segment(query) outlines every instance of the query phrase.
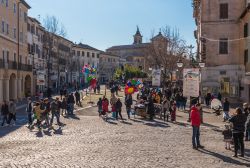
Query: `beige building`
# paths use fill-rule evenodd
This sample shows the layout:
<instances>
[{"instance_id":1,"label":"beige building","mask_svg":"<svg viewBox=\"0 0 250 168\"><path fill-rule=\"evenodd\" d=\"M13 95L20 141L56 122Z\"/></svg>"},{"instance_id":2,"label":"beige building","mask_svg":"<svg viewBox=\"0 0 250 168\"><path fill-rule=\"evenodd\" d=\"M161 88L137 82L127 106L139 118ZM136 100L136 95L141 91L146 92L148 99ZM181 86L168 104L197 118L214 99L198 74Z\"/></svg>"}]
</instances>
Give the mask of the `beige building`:
<instances>
[{"instance_id":1,"label":"beige building","mask_svg":"<svg viewBox=\"0 0 250 168\"><path fill-rule=\"evenodd\" d=\"M0 35L0 49L1 53L0 64L0 103L4 100L15 99L20 99L26 97L24 96L33 95L33 83L32 79L33 77L32 70L32 66L28 65L27 26L27 21L28 19L27 14L30 7L24 0L13 0L9 1L3 0L0 3L0 20L1 24Z\"/></svg>"},{"instance_id":2,"label":"beige building","mask_svg":"<svg viewBox=\"0 0 250 168\"><path fill-rule=\"evenodd\" d=\"M145 61L144 57L146 48L149 46L149 43L143 43L143 41L142 36L138 27L137 26L137 30L134 36L133 35L134 39L133 44L129 45L126 45L114 46L107 49L106 52L110 54L119 56L123 59L126 59L126 64L132 65L137 67L143 70L146 70Z\"/></svg>"},{"instance_id":3,"label":"beige building","mask_svg":"<svg viewBox=\"0 0 250 168\"><path fill-rule=\"evenodd\" d=\"M241 34L242 28L240 25L239 19L247 5L247 0L193 0L194 5L194 16L197 28L195 32L195 36L197 39L198 53L199 59L206 63L206 67L202 69L202 78L201 85L202 93L205 94L208 92L216 93L221 92L223 96L233 98L237 100L242 99L246 99L246 95L243 94L249 89L245 89L243 82L245 74L244 57L241 44Z\"/></svg>"},{"instance_id":4,"label":"beige building","mask_svg":"<svg viewBox=\"0 0 250 168\"><path fill-rule=\"evenodd\" d=\"M45 91L45 88L47 84L46 73L47 75L46 67L47 61L45 56L43 52L43 38L45 29L41 26L41 24L37 19L30 17L28 17L27 31L28 31L27 37L28 49L28 64L33 66L33 77L34 89L34 93L36 93L40 91Z\"/></svg>"},{"instance_id":5,"label":"beige building","mask_svg":"<svg viewBox=\"0 0 250 168\"><path fill-rule=\"evenodd\" d=\"M86 81L87 76L82 73L82 67L87 64L97 69L97 79L99 75L99 66L100 50L97 49L86 44L78 43L80 44L74 44L72 50L73 55L73 59L70 60L69 77L71 83L78 83L81 85L83 85Z\"/></svg>"},{"instance_id":6,"label":"beige building","mask_svg":"<svg viewBox=\"0 0 250 168\"><path fill-rule=\"evenodd\" d=\"M102 83L106 83L112 79L116 69L120 67L121 63L120 65L120 57L115 55L110 54L105 52L101 52L100 54L99 63L99 81Z\"/></svg>"}]
</instances>

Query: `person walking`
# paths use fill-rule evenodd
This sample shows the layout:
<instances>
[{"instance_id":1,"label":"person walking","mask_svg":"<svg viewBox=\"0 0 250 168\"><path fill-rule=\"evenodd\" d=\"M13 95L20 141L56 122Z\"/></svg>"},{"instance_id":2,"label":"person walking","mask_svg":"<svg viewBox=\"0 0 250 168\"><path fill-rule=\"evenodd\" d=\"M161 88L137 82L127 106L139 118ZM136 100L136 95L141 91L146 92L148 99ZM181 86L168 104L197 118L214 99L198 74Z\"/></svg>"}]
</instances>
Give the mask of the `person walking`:
<instances>
[{"instance_id":1,"label":"person walking","mask_svg":"<svg viewBox=\"0 0 250 168\"><path fill-rule=\"evenodd\" d=\"M58 102L59 98L57 96L56 100L54 100L51 104L51 111L52 115L50 123L50 127L53 128L52 124L53 126L53 120L55 116L57 120L57 124L60 126L61 126L60 117L59 109L59 105Z\"/></svg>"},{"instance_id":2,"label":"person walking","mask_svg":"<svg viewBox=\"0 0 250 168\"><path fill-rule=\"evenodd\" d=\"M191 123L193 130L192 141L193 149L203 148L205 147L200 144L200 129L201 119L199 110L201 109L201 105L202 104L198 103L196 105L191 108L191 113L190 115Z\"/></svg>"},{"instance_id":3,"label":"person walking","mask_svg":"<svg viewBox=\"0 0 250 168\"><path fill-rule=\"evenodd\" d=\"M75 100L72 92L68 97L68 101L67 99L69 107L69 114L72 115L73 115L74 109Z\"/></svg>"},{"instance_id":4,"label":"person walking","mask_svg":"<svg viewBox=\"0 0 250 168\"><path fill-rule=\"evenodd\" d=\"M66 113L67 109L66 111L67 107L67 105L66 98L63 98L62 102L61 103L61 112L62 116L66 115L67 111Z\"/></svg>"},{"instance_id":5,"label":"person walking","mask_svg":"<svg viewBox=\"0 0 250 168\"><path fill-rule=\"evenodd\" d=\"M109 103L108 99L104 96L103 95L102 106L102 114L106 116L107 119L107 114L109 110L108 109Z\"/></svg>"},{"instance_id":6,"label":"person walking","mask_svg":"<svg viewBox=\"0 0 250 168\"><path fill-rule=\"evenodd\" d=\"M149 96L148 101L148 106L147 110L148 108L149 120L153 120L154 116L155 112L154 114L155 109L154 108L154 104L153 100L151 96Z\"/></svg>"},{"instance_id":7,"label":"person walking","mask_svg":"<svg viewBox=\"0 0 250 168\"><path fill-rule=\"evenodd\" d=\"M243 106L244 115L245 115L247 119L249 115L249 110L248 103L244 103ZM249 136L248 137L248 132L246 129L245 136L245 141L249 141L250 139L248 138Z\"/></svg>"},{"instance_id":8,"label":"person walking","mask_svg":"<svg viewBox=\"0 0 250 168\"><path fill-rule=\"evenodd\" d=\"M224 122L228 120L230 118L229 113L230 104L227 98L225 98L225 100L223 104L223 113L224 111L223 116Z\"/></svg>"},{"instance_id":9,"label":"person walking","mask_svg":"<svg viewBox=\"0 0 250 168\"><path fill-rule=\"evenodd\" d=\"M130 119L131 107L133 103L132 97L133 96L129 94L127 95L126 96L125 101L126 109L128 117L128 119Z\"/></svg>"},{"instance_id":10,"label":"person walking","mask_svg":"<svg viewBox=\"0 0 250 168\"><path fill-rule=\"evenodd\" d=\"M80 92L79 94L78 89L75 93L76 105L80 106L81 108L82 104L81 106L80 96Z\"/></svg>"},{"instance_id":11,"label":"person walking","mask_svg":"<svg viewBox=\"0 0 250 168\"><path fill-rule=\"evenodd\" d=\"M121 112L122 108L122 104L120 100L120 99L119 97L115 105L116 109L116 120L118 120L118 113L121 119L122 120L123 120Z\"/></svg>"},{"instance_id":12,"label":"person walking","mask_svg":"<svg viewBox=\"0 0 250 168\"><path fill-rule=\"evenodd\" d=\"M99 100L97 103L98 108L99 118L102 114L102 99L100 97Z\"/></svg>"},{"instance_id":13,"label":"person walking","mask_svg":"<svg viewBox=\"0 0 250 168\"><path fill-rule=\"evenodd\" d=\"M116 96L114 95L116 94L111 94L110 105L111 103L112 112L112 116L113 118L117 118L116 116L117 112L116 114L116 108L115 108L117 100Z\"/></svg>"},{"instance_id":14,"label":"person walking","mask_svg":"<svg viewBox=\"0 0 250 168\"><path fill-rule=\"evenodd\" d=\"M247 119L240 108L236 108L235 114L231 119L230 117L229 122L233 123L233 138L234 142L235 154L234 153L233 157L238 157L238 151L240 148L241 152L241 157L244 157L244 137L245 127L245 123Z\"/></svg>"},{"instance_id":15,"label":"person walking","mask_svg":"<svg viewBox=\"0 0 250 168\"><path fill-rule=\"evenodd\" d=\"M247 118L246 125L245 123L246 128L246 132L247 134L245 138L246 141L250 141L250 115L248 115Z\"/></svg>"},{"instance_id":16,"label":"person walking","mask_svg":"<svg viewBox=\"0 0 250 168\"><path fill-rule=\"evenodd\" d=\"M14 101L14 100L11 99L9 105L9 111L8 124L10 124L12 120L14 121L13 125L17 124L16 123L16 105Z\"/></svg>"},{"instance_id":17,"label":"person walking","mask_svg":"<svg viewBox=\"0 0 250 168\"><path fill-rule=\"evenodd\" d=\"M27 115L28 119L28 128L32 125L33 121L32 114L33 116L32 112L33 114L33 104L31 99L29 96L28 101L28 102L26 106L26 110L28 117Z\"/></svg>"},{"instance_id":18,"label":"person walking","mask_svg":"<svg viewBox=\"0 0 250 168\"><path fill-rule=\"evenodd\" d=\"M6 101L5 100L1 108L1 113L3 117L1 118L3 118L2 121L2 126L4 126L5 121L8 125L8 121L9 109L8 105Z\"/></svg>"},{"instance_id":19,"label":"person walking","mask_svg":"<svg viewBox=\"0 0 250 168\"><path fill-rule=\"evenodd\" d=\"M163 117L165 122L167 117L167 123L169 120L169 116L168 112L169 114L170 103L167 97L164 97L163 100Z\"/></svg>"}]
</instances>

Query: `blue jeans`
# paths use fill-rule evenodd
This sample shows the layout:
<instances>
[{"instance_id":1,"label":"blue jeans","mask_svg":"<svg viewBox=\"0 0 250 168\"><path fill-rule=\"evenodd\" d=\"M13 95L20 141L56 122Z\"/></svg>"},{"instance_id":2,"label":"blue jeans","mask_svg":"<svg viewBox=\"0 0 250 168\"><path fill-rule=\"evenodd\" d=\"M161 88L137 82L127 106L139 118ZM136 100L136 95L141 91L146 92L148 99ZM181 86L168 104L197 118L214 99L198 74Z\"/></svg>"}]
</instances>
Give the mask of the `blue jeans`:
<instances>
[{"instance_id":1,"label":"blue jeans","mask_svg":"<svg viewBox=\"0 0 250 168\"><path fill-rule=\"evenodd\" d=\"M223 117L226 121L227 120L230 118L229 113L228 111L224 111Z\"/></svg>"},{"instance_id":2,"label":"blue jeans","mask_svg":"<svg viewBox=\"0 0 250 168\"><path fill-rule=\"evenodd\" d=\"M193 147L201 146L200 145L200 138L199 140L200 134L200 127L195 126L191 126L193 127L193 132L192 141Z\"/></svg>"}]
</instances>

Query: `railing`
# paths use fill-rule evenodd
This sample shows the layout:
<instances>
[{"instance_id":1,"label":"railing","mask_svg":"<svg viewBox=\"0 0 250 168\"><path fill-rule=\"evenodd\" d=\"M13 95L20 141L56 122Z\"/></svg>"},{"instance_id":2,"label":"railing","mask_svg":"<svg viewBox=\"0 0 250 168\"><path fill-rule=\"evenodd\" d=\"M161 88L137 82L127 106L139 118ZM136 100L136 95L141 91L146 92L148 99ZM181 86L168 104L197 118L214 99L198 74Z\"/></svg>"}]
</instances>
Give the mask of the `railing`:
<instances>
[{"instance_id":1,"label":"railing","mask_svg":"<svg viewBox=\"0 0 250 168\"><path fill-rule=\"evenodd\" d=\"M21 64L20 62L19 67L16 65L18 65L17 62L14 61L4 62L3 59L0 59L0 69L8 69L17 70L17 69L25 71L30 71L31 73L32 69L32 65Z\"/></svg>"}]
</instances>

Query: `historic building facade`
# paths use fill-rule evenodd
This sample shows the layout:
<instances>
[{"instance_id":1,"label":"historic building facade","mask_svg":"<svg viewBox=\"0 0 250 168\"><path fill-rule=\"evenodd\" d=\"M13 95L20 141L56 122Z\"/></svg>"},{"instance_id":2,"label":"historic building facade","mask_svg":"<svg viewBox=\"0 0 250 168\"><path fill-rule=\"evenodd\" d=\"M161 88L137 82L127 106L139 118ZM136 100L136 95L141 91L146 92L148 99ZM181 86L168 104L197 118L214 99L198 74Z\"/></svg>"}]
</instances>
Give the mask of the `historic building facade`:
<instances>
[{"instance_id":1,"label":"historic building facade","mask_svg":"<svg viewBox=\"0 0 250 168\"><path fill-rule=\"evenodd\" d=\"M202 69L202 78L201 85L202 93L205 94L208 92L216 93L221 92L225 97L229 97L235 100L244 99L248 99L244 94L247 90L243 83L245 75L244 55L244 51L241 46L242 41L241 36L242 27L240 25L240 17L246 8L248 0L222 0L218 1L214 0L210 1L204 0L193 0L194 13L193 14L197 27L195 31L195 36L197 40L198 55L199 59L206 63L206 67Z\"/></svg>"},{"instance_id":2,"label":"historic building facade","mask_svg":"<svg viewBox=\"0 0 250 168\"><path fill-rule=\"evenodd\" d=\"M46 68L47 64L47 61L45 56L43 52L43 38L45 29L41 26L41 24L37 19L30 17L28 17L27 31L28 31L27 37L28 49L28 64L33 66L33 77L34 89L34 93L41 92L45 91L45 88L47 84L46 74L47 74Z\"/></svg>"},{"instance_id":3,"label":"historic building facade","mask_svg":"<svg viewBox=\"0 0 250 168\"><path fill-rule=\"evenodd\" d=\"M143 70L146 70L145 59L144 54L145 56L145 51L149 44L150 43L143 43L143 41L142 36L138 27L137 26L137 30L134 36L134 40L133 44L129 45L125 45L115 46L111 47L106 50L106 53L119 56L121 58L126 59L126 64L135 66Z\"/></svg>"},{"instance_id":4,"label":"historic building facade","mask_svg":"<svg viewBox=\"0 0 250 168\"><path fill-rule=\"evenodd\" d=\"M97 70L96 75L98 78L99 74L99 66L100 50L85 44L80 43L78 44L74 44L72 50L72 56L73 56L69 63L70 63L69 73L69 77L70 81L74 83L78 83L82 85L86 82L86 77L88 76L84 76L84 73L82 73L82 69L84 65L90 65L91 67L95 67Z\"/></svg>"},{"instance_id":5,"label":"historic building facade","mask_svg":"<svg viewBox=\"0 0 250 168\"><path fill-rule=\"evenodd\" d=\"M114 76L113 76L117 68L118 68L123 64L121 63L120 62L120 58L119 56L110 54L105 52L101 52L100 54L99 63L99 81L102 83L106 83L111 80Z\"/></svg>"},{"instance_id":6,"label":"historic building facade","mask_svg":"<svg viewBox=\"0 0 250 168\"><path fill-rule=\"evenodd\" d=\"M14 0L10 1L2 0L0 3L0 20L1 24L0 35L0 49L1 53L0 64L0 101L13 99L17 100L33 94L33 83L32 79L33 77L32 70L32 66L28 64L27 27L27 23L28 19L27 14L30 7L24 0Z\"/></svg>"}]
</instances>

